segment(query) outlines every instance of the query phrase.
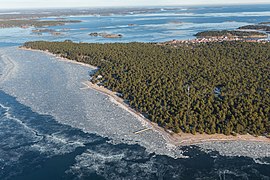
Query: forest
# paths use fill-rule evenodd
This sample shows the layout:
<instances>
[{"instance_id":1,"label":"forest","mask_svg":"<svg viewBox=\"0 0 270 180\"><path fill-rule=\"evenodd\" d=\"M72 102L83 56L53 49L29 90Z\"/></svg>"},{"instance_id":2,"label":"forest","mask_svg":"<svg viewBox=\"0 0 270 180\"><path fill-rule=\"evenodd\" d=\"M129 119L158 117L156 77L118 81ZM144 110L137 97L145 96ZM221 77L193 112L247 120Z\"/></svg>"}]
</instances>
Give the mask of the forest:
<instances>
[{"instance_id":1,"label":"forest","mask_svg":"<svg viewBox=\"0 0 270 180\"><path fill-rule=\"evenodd\" d=\"M160 126L178 133L182 132L195 134L200 133L213 134L217 133L227 135L246 134L270 136L270 43L257 43L234 41L216 42L177 47L152 43L108 43L104 44L94 43L73 43L72 41L58 42L37 41L24 43L24 47L34 49L45 50L69 59L93 65L99 67L98 71L92 76L92 82L102 85L111 90L122 94L122 96L130 106Z\"/></svg>"}]
</instances>

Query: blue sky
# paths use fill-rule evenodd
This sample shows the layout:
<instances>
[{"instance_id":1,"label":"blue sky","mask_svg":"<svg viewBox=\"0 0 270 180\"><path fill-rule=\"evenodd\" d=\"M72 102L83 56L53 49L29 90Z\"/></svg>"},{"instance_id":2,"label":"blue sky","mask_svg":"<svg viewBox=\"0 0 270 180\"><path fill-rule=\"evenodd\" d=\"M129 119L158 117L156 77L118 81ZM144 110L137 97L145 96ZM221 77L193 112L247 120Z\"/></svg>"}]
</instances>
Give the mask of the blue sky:
<instances>
[{"instance_id":1,"label":"blue sky","mask_svg":"<svg viewBox=\"0 0 270 180\"><path fill-rule=\"evenodd\" d=\"M212 4L250 4L265 3L270 4L270 0L0 0L0 9L5 8L33 8L40 7L38 8L57 7L100 7L107 6L105 7L122 6L147 6L174 5L189 5Z\"/></svg>"}]
</instances>

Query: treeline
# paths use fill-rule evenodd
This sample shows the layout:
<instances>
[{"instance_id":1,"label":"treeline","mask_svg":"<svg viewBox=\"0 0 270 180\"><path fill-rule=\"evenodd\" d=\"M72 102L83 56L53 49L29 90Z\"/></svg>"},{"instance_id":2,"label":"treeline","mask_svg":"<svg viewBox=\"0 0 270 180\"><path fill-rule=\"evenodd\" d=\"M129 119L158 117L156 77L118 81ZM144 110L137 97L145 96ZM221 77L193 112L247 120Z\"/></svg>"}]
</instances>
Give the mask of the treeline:
<instances>
[{"instance_id":1,"label":"treeline","mask_svg":"<svg viewBox=\"0 0 270 180\"><path fill-rule=\"evenodd\" d=\"M93 77L92 81L101 83L106 87L114 91L121 93L130 106L140 112L152 121L165 128L178 132L182 131L188 133L206 133L210 134L221 133L228 135L237 133L241 134L266 135L270 135L270 43L231 42L196 44L185 47L181 47L163 46L151 43L122 43L100 44L74 43L69 41L63 42L48 42L40 41L24 43L26 48L45 50L61 56L70 59L100 67ZM98 79L99 74L102 78Z\"/></svg>"},{"instance_id":2,"label":"treeline","mask_svg":"<svg viewBox=\"0 0 270 180\"><path fill-rule=\"evenodd\" d=\"M233 31L225 30L222 30L218 31L206 31L200 32L196 34L195 35L195 36L200 38L219 37L225 36L230 37L248 38L257 37L267 37L267 34L259 32L249 31ZM243 28L245 27L241 27L239 29Z\"/></svg>"}]
</instances>

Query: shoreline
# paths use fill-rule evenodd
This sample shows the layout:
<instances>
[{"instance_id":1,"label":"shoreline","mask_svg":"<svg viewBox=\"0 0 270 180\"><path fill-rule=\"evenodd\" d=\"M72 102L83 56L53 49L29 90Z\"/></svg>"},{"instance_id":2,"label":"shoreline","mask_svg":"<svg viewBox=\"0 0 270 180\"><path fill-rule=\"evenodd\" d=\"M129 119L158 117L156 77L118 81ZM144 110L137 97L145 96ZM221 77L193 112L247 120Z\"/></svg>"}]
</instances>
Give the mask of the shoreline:
<instances>
[{"instance_id":1,"label":"shoreline","mask_svg":"<svg viewBox=\"0 0 270 180\"><path fill-rule=\"evenodd\" d=\"M93 70L98 69L98 67L88 64L80 62L73 60L72 60L58 56L58 55L48 52L50 51L45 51L41 50L28 48L22 47L18 47L18 49L26 50L31 51L44 53L46 54L54 57L60 61L62 61L70 63L84 66L92 68Z\"/></svg>"},{"instance_id":2,"label":"shoreline","mask_svg":"<svg viewBox=\"0 0 270 180\"><path fill-rule=\"evenodd\" d=\"M28 51L17 48L19 47L2 48L0 53L5 55L16 65L11 74L1 86L3 91L9 95L15 98L22 104L32 109L32 111L44 115L52 116L55 120L61 124L67 125L81 130L86 133L95 134L104 138L111 144L115 145L119 144L138 145L146 149L146 153L155 153L161 155L165 155L174 158L183 158L183 151L178 147L168 144L166 140L156 131L148 131L138 135L133 132L146 128L137 119L137 118L114 103L111 100L108 96L89 88L85 88L82 82L89 81L89 73L95 70L86 66L78 65L60 60L54 56L41 52ZM0 58L1 67L5 66Z\"/></svg>"},{"instance_id":3,"label":"shoreline","mask_svg":"<svg viewBox=\"0 0 270 180\"><path fill-rule=\"evenodd\" d=\"M168 144L168 145L179 146L199 145L200 144L212 142L233 142L237 141L250 142L260 142L270 144L270 138L263 136L259 136L255 137L255 136L249 134L243 135L235 135L237 136L229 135L229 136L222 134L210 134L212 135L205 134L201 134L197 133L196 135L184 133L178 133L180 134L172 133L167 131L163 128L152 122L148 119L125 103L123 99L116 95L116 93L102 86L99 86L90 82L91 81L81 82L88 88L92 89L109 97L111 102L115 103L117 105L121 108L133 115L145 128L158 132L164 139ZM31 51L41 52L54 57L58 60L80 65L92 68L93 70L98 69L97 67L84 63L79 62L58 56L58 55L51 53L47 51L33 49L29 48L19 47L19 49Z\"/></svg>"},{"instance_id":4,"label":"shoreline","mask_svg":"<svg viewBox=\"0 0 270 180\"><path fill-rule=\"evenodd\" d=\"M270 138L268 138L264 136L260 136L256 137L248 134L244 135L239 135L235 136L231 135L227 136L223 134L214 134L210 135L206 134L201 134L197 133L196 135L185 133L181 133L177 134L175 133L171 133L167 131L163 128L152 122L146 118L141 114L133 109L127 104L124 101L124 100L116 95L116 92L110 91L109 89L102 87L104 86L99 86L88 81L84 83L89 86L88 87L104 94L110 97L114 103L118 104L119 105L134 116L141 122L148 125L147 129L148 128L152 128L150 129L159 132L168 143L178 146L185 146L192 145L201 144L205 142L217 142L236 141L240 141L261 142L270 143Z\"/></svg>"}]
</instances>

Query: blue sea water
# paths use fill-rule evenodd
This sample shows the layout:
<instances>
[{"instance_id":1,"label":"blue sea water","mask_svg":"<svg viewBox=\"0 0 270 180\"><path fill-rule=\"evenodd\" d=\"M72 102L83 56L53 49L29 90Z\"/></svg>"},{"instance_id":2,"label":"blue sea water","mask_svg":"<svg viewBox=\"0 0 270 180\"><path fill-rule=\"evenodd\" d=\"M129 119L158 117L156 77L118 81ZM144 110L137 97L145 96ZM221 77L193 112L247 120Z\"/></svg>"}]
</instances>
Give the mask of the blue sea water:
<instances>
[{"instance_id":1,"label":"blue sea water","mask_svg":"<svg viewBox=\"0 0 270 180\"><path fill-rule=\"evenodd\" d=\"M270 158L260 159L266 164L258 164L253 159L245 157L230 157L222 156L217 152L203 152L197 146L183 147L185 154L191 158L178 159L146 152L145 148L138 145L132 145L122 144L114 145L110 143L109 138L105 138L92 134L85 133L78 129L58 123L52 116L44 115L34 112L28 107L19 103L15 98L0 90L0 180L18 180L77 179L169 179L182 179L186 180L193 179L218 179L222 180L229 179L270 179ZM129 42L133 41L152 42L157 42L175 39L187 39L194 38L194 34L202 30L233 29L243 25L256 23L270 20L270 5L254 5L250 6L206 7L176 7L158 8L155 12L133 13L126 15L113 14L105 16L66 17L70 19L84 20L82 23L63 26L51 27L59 31L67 28L62 36L54 36L45 33L41 36L31 33L31 29L12 28L6 29L0 29L0 47L7 46L18 46L26 41L39 40L51 40L56 41L68 39L79 42ZM123 33L123 39L108 39L88 36L92 32ZM135 24L129 27L128 24Z\"/></svg>"}]
</instances>

